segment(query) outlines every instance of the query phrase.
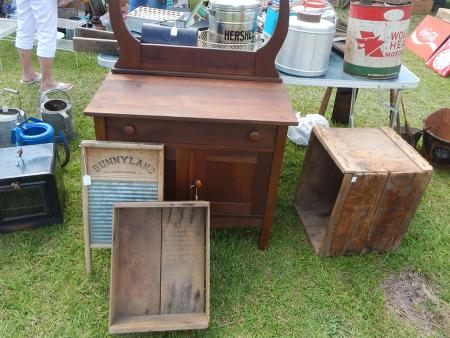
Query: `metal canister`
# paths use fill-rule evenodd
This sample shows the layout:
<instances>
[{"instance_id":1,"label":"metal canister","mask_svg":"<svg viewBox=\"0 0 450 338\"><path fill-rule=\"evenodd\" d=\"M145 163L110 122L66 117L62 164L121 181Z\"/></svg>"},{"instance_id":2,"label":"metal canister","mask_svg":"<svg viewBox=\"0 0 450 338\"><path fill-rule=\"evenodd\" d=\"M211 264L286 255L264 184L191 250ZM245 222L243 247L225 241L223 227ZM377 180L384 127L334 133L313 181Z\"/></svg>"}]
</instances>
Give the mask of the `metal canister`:
<instances>
[{"instance_id":1,"label":"metal canister","mask_svg":"<svg viewBox=\"0 0 450 338\"><path fill-rule=\"evenodd\" d=\"M217 43L238 44L253 43L256 32L259 4L259 0L209 0L209 41Z\"/></svg>"},{"instance_id":2,"label":"metal canister","mask_svg":"<svg viewBox=\"0 0 450 338\"><path fill-rule=\"evenodd\" d=\"M330 21L321 19L321 14L298 13L298 17L290 17L288 34L276 58L275 63L276 67L281 71L288 74L299 76L312 77L321 76L327 71L329 62L335 29L335 25Z\"/></svg>"},{"instance_id":3,"label":"metal canister","mask_svg":"<svg viewBox=\"0 0 450 338\"><path fill-rule=\"evenodd\" d=\"M0 107L0 148L6 147L10 147L12 145L11 138L11 131L20 123L25 119L25 113L21 107L21 99L18 91L9 88L5 88L0 91L0 96L2 97L3 101ZM8 93L17 95L19 103L19 108L9 108L6 104L4 97L5 93Z\"/></svg>"},{"instance_id":4,"label":"metal canister","mask_svg":"<svg viewBox=\"0 0 450 338\"><path fill-rule=\"evenodd\" d=\"M18 109L4 109L6 111L0 110L0 148L8 147L12 147L11 138L11 131L15 128L17 124L20 120L20 114Z\"/></svg>"},{"instance_id":5,"label":"metal canister","mask_svg":"<svg viewBox=\"0 0 450 338\"><path fill-rule=\"evenodd\" d=\"M368 78L385 79L396 77L400 71L405 42L407 37L412 5L405 0L406 4L402 5L379 3L372 3L371 0L366 0L357 2L351 2L348 23L348 27L344 58L344 71L350 74Z\"/></svg>"},{"instance_id":6,"label":"metal canister","mask_svg":"<svg viewBox=\"0 0 450 338\"><path fill-rule=\"evenodd\" d=\"M67 93L57 89L52 89L43 93L40 97L38 104L38 109L42 116L43 121L53 126L58 143L60 141L59 138L60 131L63 131L65 136L68 140L72 140L74 137L74 125L72 113L72 103ZM64 99L59 98L55 99L48 98L52 92L57 92L64 95Z\"/></svg>"}]
</instances>

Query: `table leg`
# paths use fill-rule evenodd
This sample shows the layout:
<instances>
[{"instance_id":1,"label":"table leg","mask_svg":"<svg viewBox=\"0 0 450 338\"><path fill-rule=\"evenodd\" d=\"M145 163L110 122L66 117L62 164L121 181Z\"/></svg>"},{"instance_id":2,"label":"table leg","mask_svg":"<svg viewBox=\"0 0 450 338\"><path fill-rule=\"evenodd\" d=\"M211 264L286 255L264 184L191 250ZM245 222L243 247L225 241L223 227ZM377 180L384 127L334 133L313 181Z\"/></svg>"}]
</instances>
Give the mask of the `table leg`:
<instances>
[{"instance_id":1,"label":"table leg","mask_svg":"<svg viewBox=\"0 0 450 338\"><path fill-rule=\"evenodd\" d=\"M323 116L324 116L325 113L332 93L333 87L327 87L323 98L319 109L319 114Z\"/></svg>"},{"instance_id":2,"label":"table leg","mask_svg":"<svg viewBox=\"0 0 450 338\"><path fill-rule=\"evenodd\" d=\"M349 123L350 113L351 98L352 88L337 88L331 119L334 123L347 124Z\"/></svg>"},{"instance_id":3,"label":"table leg","mask_svg":"<svg viewBox=\"0 0 450 338\"><path fill-rule=\"evenodd\" d=\"M349 126L352 128L354 128L354 111L356 100L357 90L356 88L352 88L351 102L350 109L349 122Z\"/></svg>"},{"instance_id":4,"label":"table leg","mask_svg":"<svg viewBox=\"0 0 450 338\"><path fill-rule=\"evenodd\" d=\"M273 220L275 206L275 202L279 183L282 164L287 133L287 126L278 126L275 141L274 152L272 162L272 166L266 200L263 223L261 228L259 242L258 246L261 251L267 249Z\"/></svg>"},{"instance_id":5,"label":"table leg","mask_svg":"<svg viewBox=\"0 0 450 338\"><path fill-rule=\"evenodd\" d=\"M399 89L391 89L390 92L390 122L389 124L392 129L396 126L397 133L398 132L400 132L400 124L399 107L401 95L401 90Z\"/></svg>"}]
</instances>

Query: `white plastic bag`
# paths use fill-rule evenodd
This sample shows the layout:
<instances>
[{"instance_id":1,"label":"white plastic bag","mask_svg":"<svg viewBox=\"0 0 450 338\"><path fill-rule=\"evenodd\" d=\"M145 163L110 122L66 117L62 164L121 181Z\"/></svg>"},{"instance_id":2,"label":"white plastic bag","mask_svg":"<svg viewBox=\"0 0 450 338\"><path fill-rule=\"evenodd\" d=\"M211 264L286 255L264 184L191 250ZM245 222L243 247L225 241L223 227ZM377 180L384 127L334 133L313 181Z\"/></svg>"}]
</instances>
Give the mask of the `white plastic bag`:
<instances>
[{"instance_id":1,"label":"white plastic bag","mask_svg":"<svg viewBox=\"0 0 450 338\"><path fill-rule=\"evenodd\" d=\"M288 138L294 143L300 145L307 145L309 141L310 135L314 126L321 126L325 128L329 128L329 124L326 118L319 114L309 114L302 118L300 113L297 113L298 126L290 126L288 129Z\"/></svg>"}]
</instances>

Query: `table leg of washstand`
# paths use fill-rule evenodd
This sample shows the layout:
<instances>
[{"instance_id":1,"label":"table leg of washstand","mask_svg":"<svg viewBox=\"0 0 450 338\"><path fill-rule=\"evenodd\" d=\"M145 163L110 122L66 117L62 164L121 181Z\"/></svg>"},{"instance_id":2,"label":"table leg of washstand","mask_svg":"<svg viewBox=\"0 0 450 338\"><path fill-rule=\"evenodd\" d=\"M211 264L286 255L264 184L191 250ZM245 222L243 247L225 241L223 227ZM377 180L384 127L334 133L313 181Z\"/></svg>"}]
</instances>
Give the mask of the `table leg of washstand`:
<instances>
[{"instance_id":1,"label":"table leg of washstand","mask_svg":"<svg viewBox=\"0 0 450 338\"><path fill-rule=\"evenodd\" d=\"M350 111L349 118L349 126L352 128L354 128L354 111L356 100L357 90L356 88L352 88L351 99Z\"/></svg>"}]
</instances>

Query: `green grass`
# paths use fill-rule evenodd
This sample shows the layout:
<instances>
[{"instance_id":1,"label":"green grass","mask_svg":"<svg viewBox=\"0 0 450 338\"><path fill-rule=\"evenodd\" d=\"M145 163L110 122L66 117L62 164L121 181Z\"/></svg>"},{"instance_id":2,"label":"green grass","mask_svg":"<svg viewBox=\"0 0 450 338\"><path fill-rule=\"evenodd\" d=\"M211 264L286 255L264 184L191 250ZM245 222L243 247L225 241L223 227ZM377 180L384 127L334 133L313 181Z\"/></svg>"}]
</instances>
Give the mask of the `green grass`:
<instances>
[{"instance_id":1,"label":"green grass","mask_svg":"<svg viewBox=\"0 0 450 338\"><path fill-rule=\"evenodd\" d=\"M313 253L292 207L292 201L306 148L287 143L269 251L261 252L256 249L257 231L246 229L217 230L212 232L211 247L211 326L207 332L175 333L164 336L204 336L329 336L380 337L415 336L420 334L416 328L395 318L385 310L380 284L386 276L406 268L421 272L434 285L441 300L450 302L450 230L450 172L437 169L400 248L388 254L329 258L320 258ZM66 208L64 224L28 231L18 232L0 236L0 337L76 337L107 336L108 322L109 275L110 251L94 251L94 274L89 279L84 272L84 253L79 154L78 146L81 140L94 138L92 119L83 117L82 112L106 74L105 70L96 65L96 59L85 54L78 54L79 68L76 69L74 53L58 52L55 67L55 75L58 80L75 83L70 95L73 99L77 137L71 146L72 160L65 170ZM412 126L420 126L424 117L438 108L450 106L450 81L442 78L424 66L423 62L407 50L404 63L422 79L418 89L405 91L404 98ZM17 54L11 43L0 41L0 57L4 67L0 72L0 86L21 89L25 110L34 112L37 98L37 86L25 87L18 84L20 69ZM356 107L356 124L360 128L387 125L388 113L380 106L377 91L361 90ZM288 87L294 109L305 114L317 112L324 88ZM449 335L442 329L436 335ZM331 105L326 116L331 114Z\"/></svg>"}]
</instances>

